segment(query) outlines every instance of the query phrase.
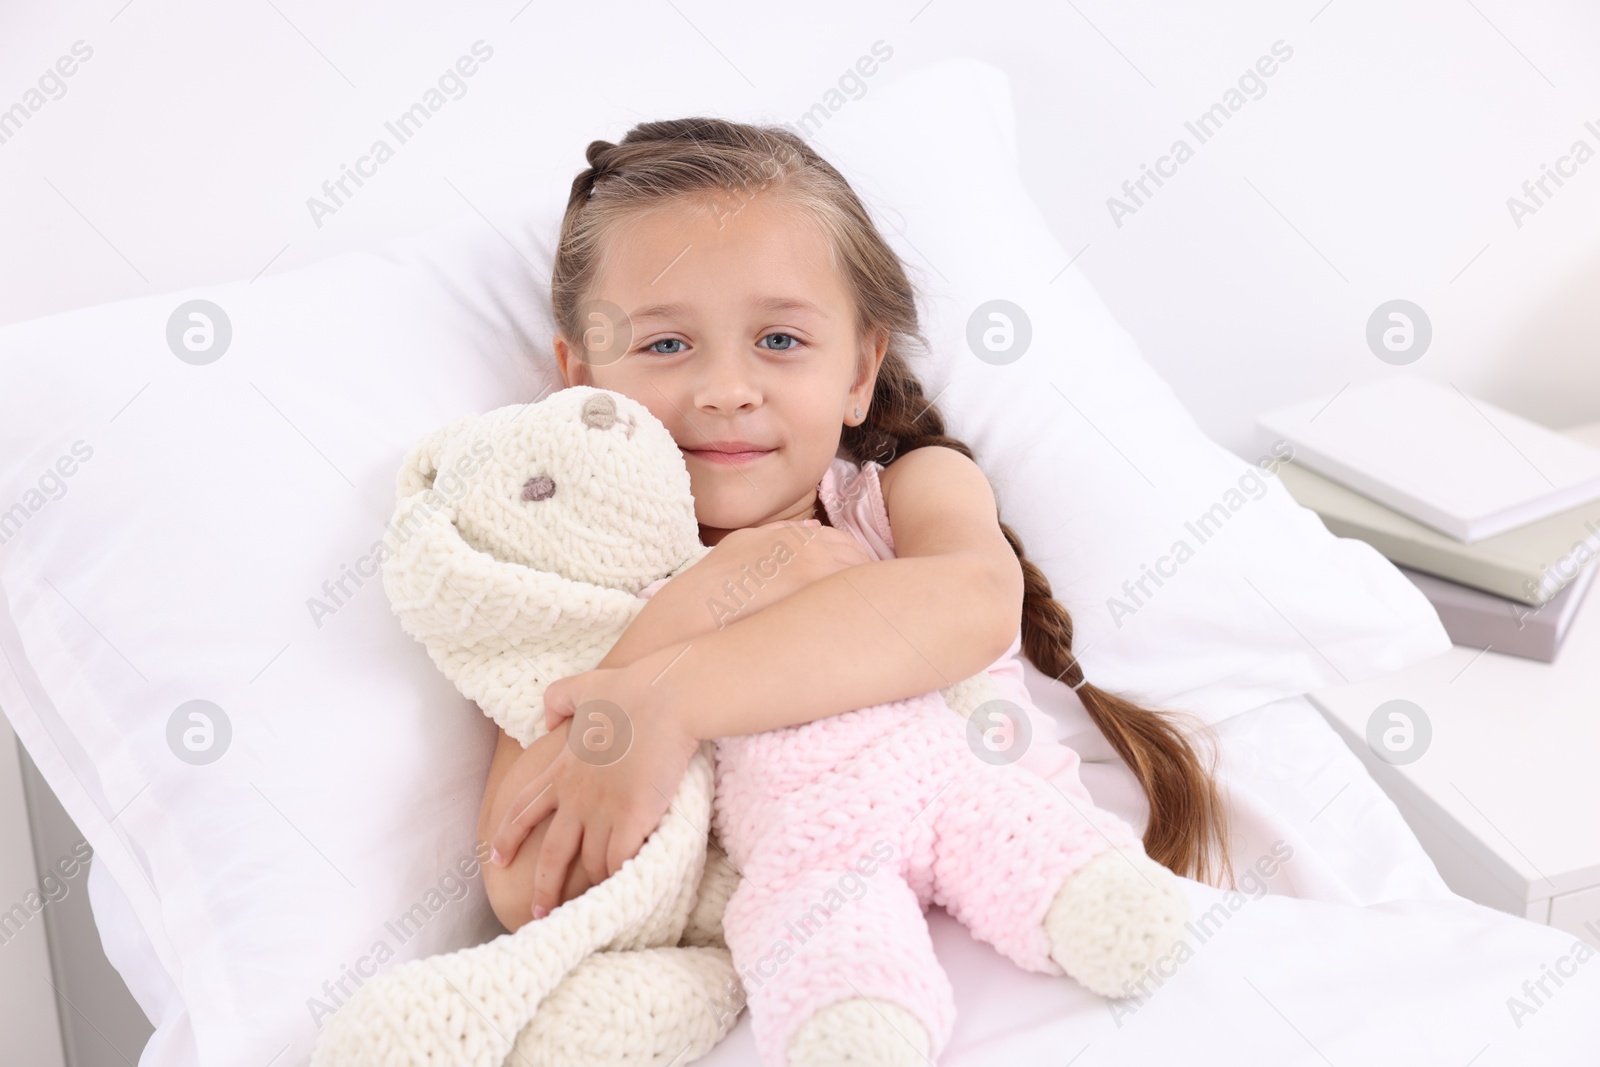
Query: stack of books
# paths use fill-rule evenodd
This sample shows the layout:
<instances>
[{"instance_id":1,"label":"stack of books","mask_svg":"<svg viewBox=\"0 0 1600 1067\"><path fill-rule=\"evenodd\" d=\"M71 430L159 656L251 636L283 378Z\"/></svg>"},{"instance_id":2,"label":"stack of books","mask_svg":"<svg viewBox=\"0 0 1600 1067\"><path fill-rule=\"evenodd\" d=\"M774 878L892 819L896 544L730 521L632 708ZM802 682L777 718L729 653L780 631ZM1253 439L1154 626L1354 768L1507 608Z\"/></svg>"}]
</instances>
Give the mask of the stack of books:
<instances>
[{"instance_id":1,"label":"stack of books","mask_svg":"<svg viewBox=\"0 0 1600 1067\"><path fill-rule=\"evenodd\" d=\"M1398 566L1429 597L1454 643L1552 662L1600 564L1600 423L1559 434L1448 386L1407 375L1346 388L1333 395L1267 413L1257 425L1265 444L1288 443L1292 461L1278 467L1279 476L1296 501L1316 512L1333 534L1367 541Z\"/></svg>"}]
</instances>

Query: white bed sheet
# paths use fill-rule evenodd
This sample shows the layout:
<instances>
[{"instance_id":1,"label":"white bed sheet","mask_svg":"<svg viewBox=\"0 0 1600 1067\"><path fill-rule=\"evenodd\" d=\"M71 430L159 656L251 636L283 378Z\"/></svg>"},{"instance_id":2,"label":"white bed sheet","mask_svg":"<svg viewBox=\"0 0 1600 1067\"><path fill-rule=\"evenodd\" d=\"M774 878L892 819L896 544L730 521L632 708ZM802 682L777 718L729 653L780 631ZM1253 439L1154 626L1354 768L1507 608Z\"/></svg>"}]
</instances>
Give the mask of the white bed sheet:
<instances>
[{"instance_id":1,"label":"white bed sheet","mask_svg":"<svg viewBox=\"0 0 1600 1067\"><path fill-rule=\"evenodd\" d=\"M1579 956L1573 936L1469 902L1450 892L1393 804L1319 713L1301 696L1233 717L1219 725L1220 767L1239 877L1261 857L1289 853L1259 895L1237 896L1185 879L1196 916L1218 907L1201 935L1191 934L1192 955L1168 967L1146 996L1118 1002L1102 1000L1068 979L1025 972L979 941L937 905L927 912L934 946L954 988L959 1018L940 1067L1148 1064L1399 1065L1600 1064L1600 960ZM89 891L108 954L151 1019L173 1018L169 1041L146 1049L139 1067L188 1067L195 1062L180 1002L112 879L94 866ZM1083 778L1097 801L1142 827L1147 811L1133 775L1119 761L1084 764ZM698 1062L707 1067L759 1065L747 1012L722 1044ZM1544 978L1546 995L1524 987ZM1557 986L1549 972L1573 972ZM1531 1010L1512 1011L1511 997Z\"/></svg>"}]
</instances>

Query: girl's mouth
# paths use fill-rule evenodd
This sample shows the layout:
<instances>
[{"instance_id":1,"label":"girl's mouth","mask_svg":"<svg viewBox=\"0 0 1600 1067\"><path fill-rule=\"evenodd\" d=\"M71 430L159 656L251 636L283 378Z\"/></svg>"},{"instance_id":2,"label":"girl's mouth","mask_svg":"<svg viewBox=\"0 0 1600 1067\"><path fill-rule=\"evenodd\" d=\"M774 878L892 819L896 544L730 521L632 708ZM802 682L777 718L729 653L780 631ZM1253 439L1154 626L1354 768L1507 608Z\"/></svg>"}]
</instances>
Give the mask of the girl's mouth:
<instances>
[{"instance_id":1,"label":"girl's mouth","mask_svg":"<svg viewBox=\"0 0 1600 1067\"><path fill-rule=\"evenodd\" d=\"M710 449L702 450L692 450L684 449L685 454L694 456L709 463L720 465L740 466L753 463L770 454L774 450L722 451Z\"/></svg>"}]
</instances>

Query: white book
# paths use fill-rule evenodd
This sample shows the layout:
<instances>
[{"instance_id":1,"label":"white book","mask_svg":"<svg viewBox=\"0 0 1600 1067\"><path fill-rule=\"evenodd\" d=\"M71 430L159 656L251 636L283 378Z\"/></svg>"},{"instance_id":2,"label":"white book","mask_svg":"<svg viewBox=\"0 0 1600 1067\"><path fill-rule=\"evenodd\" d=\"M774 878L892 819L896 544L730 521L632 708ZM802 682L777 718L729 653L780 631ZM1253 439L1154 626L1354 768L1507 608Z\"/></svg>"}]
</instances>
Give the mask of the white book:
<instances>
[{"instance_id":1,"label":"white book","mask_svg":"<svg viewBox=\"0 0 1600 1067\"><path fill-rule=\"evenodd\" d=\"M1600 450L1464 394L1455 387L1407 374L1347 387L1332 395L1272 411L1260 417L1257 425L1264 441L1285 440L1293 447L1293 460L1458 541L1471 543L1600 499Z\"/></svg>"}]
</instances>

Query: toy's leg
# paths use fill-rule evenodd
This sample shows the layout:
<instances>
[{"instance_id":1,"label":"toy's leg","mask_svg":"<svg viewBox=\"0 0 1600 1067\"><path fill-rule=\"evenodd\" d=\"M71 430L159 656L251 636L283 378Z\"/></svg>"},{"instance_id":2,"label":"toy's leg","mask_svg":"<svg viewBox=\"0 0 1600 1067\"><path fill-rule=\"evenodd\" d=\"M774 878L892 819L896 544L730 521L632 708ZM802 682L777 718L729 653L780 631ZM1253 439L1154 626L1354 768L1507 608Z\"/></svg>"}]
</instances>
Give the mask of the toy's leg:
<instances>
[{"instance_id":1,"label":"toy's leg","mask_svg":"<svg viewBox=\"0 0 1600 1067\"><path fill-rule=\"evenodd\" d=\"M1052 783L1016 766L994 767L967 753L957 778L930 812L937 837L934 898L974 934L1026 969L1042 973L1069 974L1103 995L1123 996L1122 983L1171 947L1181 934L1188 909L1171 872L1147 860L1132 828L1114 814L1095 807L1076 782Z\"/></svg>"},{"instance_id":2,"label":"toy's leg","mask_svg":"<svg viewBox=\"0 0 1600 1067\"><path fill-rule=\"evenodd\" d=\"M826 864L797 853L792 839L753 855L723 917L725 936L746 995L758 1048L766 1067L807 1067L844 1062L922 1065L935 1058L948 1041L954 1019L953 991L936 958L920 902L897 870L898 856L883 864L870 849L856 849Z\"/></svg>"},{"instance_id":3,"label":"toy's leg","mask_svg":"<svg viewBox=\"0 0 1600 1067\"><path fill-rule=\"evenodd\" d=\"M723 783L748 782L753 796L757 786L789 785L780 796L765 792L738 817L723 819L723 840L743 875L723 914L723 932L747 998L758 1048L767 1067L816 1067L844 1063L924 1066L946 1047L954 1024L954 992L936 959L926 921L932 829L916 816L940 785L927 770L920 720L933 714L925 703L910 700L810 723L789 748L748 746L734 756ZM731 799L719 783L719 804ZM804 782L806 767L822 767Z\"/></svg>"},{"instance_id":4,"label":"toy's leg","mask_svg":"<svg viewBox=\"0 0 1600 1067\"><path fill-rule=\"evenodd\" d=\"M709 1053L734 1026L742 1004L728 951L710 947L661 947L626 951L601 951L586 957L540 1004L536 1016L518 1033L511 1053L503 1060L507 1067L536 1064L540 1067L639 1067L646 1064L686 1064Z\"/></svg>"}]
</instances>

